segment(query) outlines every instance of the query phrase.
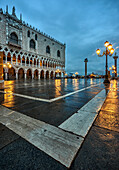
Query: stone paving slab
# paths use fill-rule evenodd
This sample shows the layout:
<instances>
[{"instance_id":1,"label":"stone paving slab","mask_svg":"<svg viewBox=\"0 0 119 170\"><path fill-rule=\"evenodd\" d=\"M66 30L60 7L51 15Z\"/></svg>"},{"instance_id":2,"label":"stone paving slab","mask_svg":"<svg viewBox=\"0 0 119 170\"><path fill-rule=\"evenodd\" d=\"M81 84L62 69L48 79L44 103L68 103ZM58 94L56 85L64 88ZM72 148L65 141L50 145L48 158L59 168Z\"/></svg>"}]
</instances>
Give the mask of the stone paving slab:
<instances>
[{"instance_id":1,"label":"stone paving slab","mask_svg":"<svg viewBox=\"0 0 119 170\"><path fill-rule=\"evenodd\" d=\"M29 117L24 115L17 112L15 112L3 107L4 106L0 106L1 111L0 114L0 122L13 131L17 134L25 139L52 157L60 162L67 167L70 167L71 163L73 160L77 152L80 147L82 142L83 142L83 138L80 137L76 135L71 134L55 127L35 119Z\"/></svg>"},{"instance_id":2,"label":"stone paving slab","mask_svg":"<svg viewBox=\"0 0 119 170\"><path fill-rule=\"evenodd\" d=\"M67 170L67 168L45 153L37 148L33 145L28 142L22 138L19 138L0 150L0 170Z\"/></svg>"},{"instance_id":3,"label":"stone paving slab","mask_svg":"<svg viewBox=\"0 0 119 170\"><path fill-rule=\"evenodd\" d=\"M95 122L95 125L108 129L119 132L119 112L107 111L102 110L102 112L101 110Z\"/></svg>"},{"instance_id":4,"label":"stone paving slab","mask_svg":"<svg viewBox=\"0 0 119 170\"><path fill-rule=\"evenodd\" d=\"M0 124L0 149L4 147L15 140L19 138L19 136L12 131L5 127L4 125Z\"/></svg>"},{"instance_id":5,"label":"stone paving slab","mask_svg":"<svg viewBox=\"0 0 119 170\"><path fill-rule=\"evenodd\" d=\"M78 153L76 158L73 162L71 167L70 170L118 170L119 168L119 163L118 165L119 159L119 133L115 132L105 129L93 126L85 139L85 141L82 146Z\"/></svg>"},{"instance_id":6,"label":"stone paving slab","mask_svg":"<svg viewBox=\"0 0 119 170\"><path fill-rule=\"evenodd\" d=\"M97 115L97 113L95 113L84 111L79 110L78 113L73 114L69 119L64 122L59 126L60 128L73 133L81 136L84 137L86 136L95 119Z\"/></svg>"}]
</instances>

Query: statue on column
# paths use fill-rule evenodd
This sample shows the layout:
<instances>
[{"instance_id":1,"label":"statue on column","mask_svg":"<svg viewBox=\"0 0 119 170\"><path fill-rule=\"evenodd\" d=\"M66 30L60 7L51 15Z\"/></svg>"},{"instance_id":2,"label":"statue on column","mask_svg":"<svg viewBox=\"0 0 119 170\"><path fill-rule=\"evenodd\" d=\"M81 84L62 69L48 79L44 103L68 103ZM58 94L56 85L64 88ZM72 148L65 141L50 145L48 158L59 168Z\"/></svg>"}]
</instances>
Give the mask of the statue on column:
<instances>
[{"instance_id":1,"label":"statue on column","mask_svg":"<svg viewBox=\"0 0 119 170\"><path fill-rule=\"evenodd\" d=\"M15 16L16 16L15 11L15 7L13 5L12 11L12 15Z\"/></svg>"}]
</instances>

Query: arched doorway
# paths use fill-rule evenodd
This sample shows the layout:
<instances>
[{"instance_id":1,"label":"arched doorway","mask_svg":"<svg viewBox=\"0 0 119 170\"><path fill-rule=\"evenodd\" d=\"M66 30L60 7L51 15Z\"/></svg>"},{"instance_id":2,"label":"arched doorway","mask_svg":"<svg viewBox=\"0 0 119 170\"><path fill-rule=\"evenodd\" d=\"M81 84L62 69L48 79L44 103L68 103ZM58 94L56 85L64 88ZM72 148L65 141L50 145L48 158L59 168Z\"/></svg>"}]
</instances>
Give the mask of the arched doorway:
<instances>
[{"instance_id":1,"label":"arched doorway","mask_svg":"<svg viewBox=\"0 0 119 170\"><path fill-rule=\"evenodd\" d=\"M29 58L27 56L26 61L27 66L29 63Z\"/></svg>"},{"instance_id":2,"label":"arched doorway","mask_svg":"<svg viewBox=\"0 0 119 170\"><path fill-rule=\"evenodd\" d=\"M43 78L44 78L44 71L42 69L41 72L40 77Z\"/></svg>"},{"instance_id":3,"label":"arched doorway","mask_svg":"<svg viewBox=\"0 0 119 170\"><path fill-rule=\"evenodd\" d=\"M12 60L13 64L16 64L16 57L14 53L13 56Z\"/></svg>"},{"instance_id":4,"label":"arched doorway","mask_svg":"<svg viewBox=\"0 0 119 170\"><path fill-rule=\"evenodd\" d=\"M38 79L38 71L37 68L34 72L34 79Z\"/></svg>"},{"instance_id":5,"label":"arched doorway","mask_svg":"<svg viewBox=\"0 0 119 170\"><path fill-rule=\"evenodd\" d=\"M48 80L49 76L49 71L46 71L46 77Z\"/></svg>"},{"instance_id":6,"label":"arched doorway","mask_svg":"<svg viewBox=\"0 0 119 170\"><path fill-rule=\"evenodd\" d=\"M59 72L59 77L61 77L61 72Z\"/></svg>"},{"instance_id":7,"label":"arched doorway","mask_svg":"<svg viewBox=\"0 0 119 170\"><path fill-rule=\"evenodd\" d=\"M57 76L57 72L55 72L55 79Z\"/></svg>"},{"instance_id":8,"label":"arched doorway","mask_svg":"<svg viewBox=\"0 0 119 170\"><path fill-rule=\"evenodd\" d=\"M18 55L18 61L17 61L20 66L21 60L20 55Z\"/></svg>"},{"instance_id":9,"label":"arched doorway","mask_svg":"<svg viewBox=\"0 0 119 170\"><path fill-rule=\"evenodd\" d=\"M32 74L31 69L28 69L27 72L27 79L32 79Z\"/></svg>"},{"instance_id":10,"label":"arched doorway","mask_svg":"<svg viewBox=\"0 0 119 170\"><path fill-rule=\"evenodd\" d=\"M22 65L25 65L25 57L23 55L22 60Z\"/></svg>"},{"instance_id":11,"label":"arched doorway","mask_svg":"<svg viewBox=\"0 0 119 170\"><path fill-rule=\"evenodd\" d=\"M16 77L15 70L12 66L10 69L9 67L8 74L8 80L15 80Z\"/></svg>"},{"instance_id":12,"label":"arched doorway","mask_svg":"<svg viewBox=\"0 0 119 170\"><path fill-rule=\"evenodd\" d=\"M24 72L23 68L20 68L18 72L18 79L24 79Z\"/></svg>"},{"instance_id":13,"label":"arched doorway","mask_svg":"<svg viewBox=\"0 0 119 170\"><path fill-rule=\"evenodd\" d=\"M53 71L51 71L50 76L52 80L53 78Z\"/></svg>"}]
</instances>

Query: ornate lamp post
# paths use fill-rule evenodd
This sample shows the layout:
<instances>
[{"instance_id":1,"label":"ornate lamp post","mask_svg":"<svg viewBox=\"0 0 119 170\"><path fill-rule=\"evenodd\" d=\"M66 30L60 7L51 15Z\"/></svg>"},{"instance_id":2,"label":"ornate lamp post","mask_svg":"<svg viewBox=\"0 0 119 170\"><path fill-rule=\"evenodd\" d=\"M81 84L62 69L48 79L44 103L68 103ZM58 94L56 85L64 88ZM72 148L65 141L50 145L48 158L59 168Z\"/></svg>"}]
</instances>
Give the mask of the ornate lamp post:
<instances>
[{"instance_id":1,"label":"ornate lamp post","mask_svg":"<svg viewBox=\"0 0 119 170\"><path fill-rule=\"evenodd\" d=\"M118 55L117 57L115 52L115 56L112 58L114 58L115 66L115 78L117 78L117 63Z\"/></svg>"},{"instance_id":2,"label":"ornate lamp post","mask_svg":"<svg viewBox=\"0 0 119 170\"><path fill-rule=\"evenodd\" d=\"M109 55L110 56L114 53L114 49L112 48L112 44L109 44L109 42L107 40L104 44L105 48L106 46L106 52L105 50L101 56L100 53L100 49L97 49L96 52L99 57L102 57L104 54L106 57L106 65L105 68L106 66L105 74L105 78L104 83L110 83L109 79L108 78L108 65L107 56Z\"/></svg>"}]
</instances>

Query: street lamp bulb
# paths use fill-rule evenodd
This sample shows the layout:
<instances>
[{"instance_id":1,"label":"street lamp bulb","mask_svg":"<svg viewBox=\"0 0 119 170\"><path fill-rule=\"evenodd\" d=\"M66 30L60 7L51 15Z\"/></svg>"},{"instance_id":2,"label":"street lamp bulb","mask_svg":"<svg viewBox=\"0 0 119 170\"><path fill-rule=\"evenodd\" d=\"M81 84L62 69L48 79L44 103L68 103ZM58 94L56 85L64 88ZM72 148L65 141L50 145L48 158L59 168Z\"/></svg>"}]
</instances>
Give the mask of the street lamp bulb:
<instances>
[{"instance_id":1,"label":"street lamp bulb","mask_svg":"<svg viewBox=\"0 0 119 170\"><path fill-rule=\"evenodd\" d=\"M107 40L104 44L106 48L109 44L109 43Z\"/></svg>"},{"instance_id":2,"label":"street lamp bulb","mask_svg":"<svg viewBox=\"0 0 119 170\"><path fill-rule=\"evenodd\" d=\"M109 44L108 47L109 50L113 49L112 48L112 44Z\"/></svg>"},{"instance_id":3,"label":"street lamp bulb","mask_svg":"<svg viewBox=\"0 0 119 170\"><path fill-rule=\"evenodd\" d=\"M110 51L111 55L112 54L114 53L114 49L112 48Z\"/></svg>"},{"instance_id":4,"label":"street lamp bulb","mask_svg":"<svg viewBox=\"0 0 119 170\"><path fill-rule=\"evenodd\" d=\"M98 56L100 53L100 49L97 49L96 52Z\"/></svg>"}]
</instances>

